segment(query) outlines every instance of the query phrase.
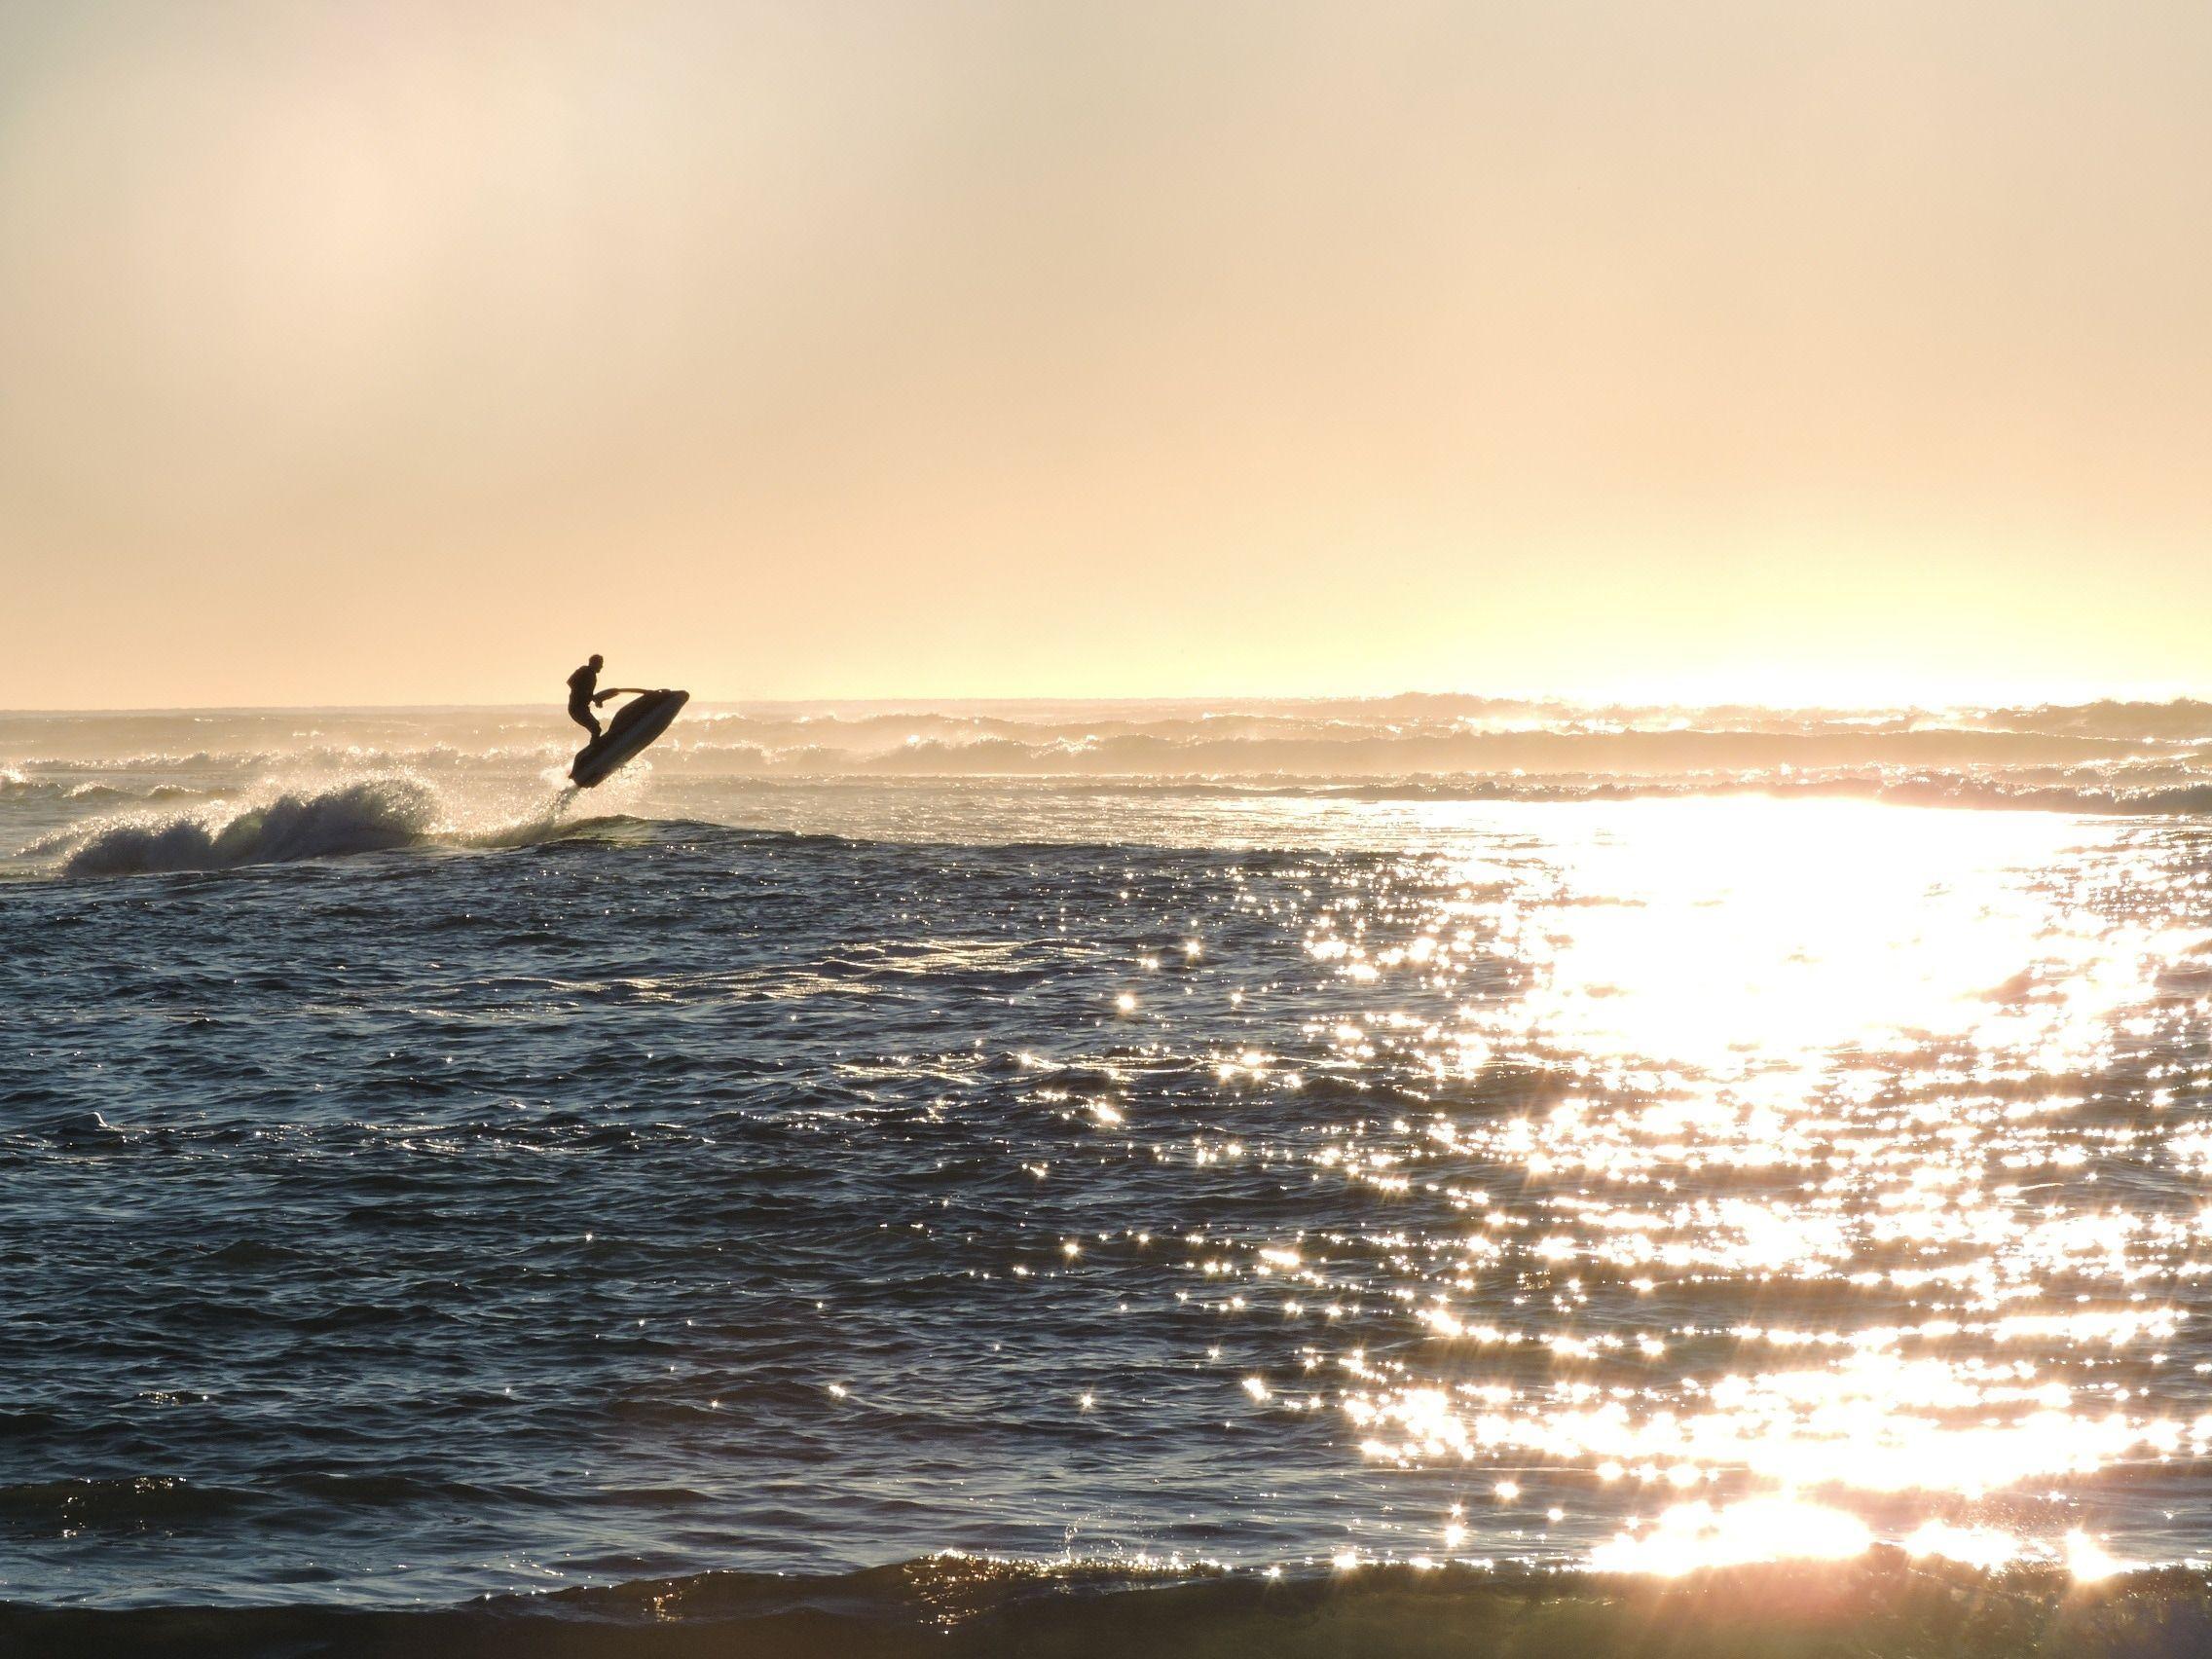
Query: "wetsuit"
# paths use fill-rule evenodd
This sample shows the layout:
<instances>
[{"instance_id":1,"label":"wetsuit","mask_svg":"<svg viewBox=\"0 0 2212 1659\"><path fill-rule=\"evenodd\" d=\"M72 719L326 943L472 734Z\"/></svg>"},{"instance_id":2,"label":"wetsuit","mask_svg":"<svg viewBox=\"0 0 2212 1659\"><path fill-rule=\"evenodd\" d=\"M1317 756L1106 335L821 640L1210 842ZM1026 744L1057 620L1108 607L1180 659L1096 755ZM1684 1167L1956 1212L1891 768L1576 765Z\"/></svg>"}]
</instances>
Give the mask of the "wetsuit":
<instances>
[{"instance_id":1,"label":"wetsuit","mask_svg":"<svg viewBox=\"0 0 2212 1659\"><path fill-rule=\"evenodd\" d=\"M602 727L592 708L592 698L596 689L597 672L587 663L573 672L569 678L570 698L568 708L570 717L589 731L594 742L602 735Z\"/></svg>"}]
</instances>

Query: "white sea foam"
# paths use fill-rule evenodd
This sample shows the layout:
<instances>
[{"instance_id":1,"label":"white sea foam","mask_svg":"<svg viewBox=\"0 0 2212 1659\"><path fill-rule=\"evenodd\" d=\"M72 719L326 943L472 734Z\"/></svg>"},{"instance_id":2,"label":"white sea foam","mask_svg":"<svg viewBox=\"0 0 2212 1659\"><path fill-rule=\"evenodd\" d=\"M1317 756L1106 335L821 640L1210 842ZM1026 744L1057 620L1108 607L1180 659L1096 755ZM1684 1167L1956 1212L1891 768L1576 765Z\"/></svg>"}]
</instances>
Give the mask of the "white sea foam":
<instances>
[{"instance_id":1,"label":"white sea foam","mask_svg":"<svg viewBox=\"0 0 2212 1659\"><path fill-rule=\"evenodd\" d=\"M109 874L214 869L397 848L428 839L438 819L437 798L427 785L406 778L371 778L318 791L287 792L240 805L104 820L60 838L62 870L70 874Z\"/></svg>"},{"instance_id":2,"label":"white sea foam","mask_svg":"<svg viewBox=\"0 0 2212 1659\"><path fill-rule=\"evenodd\" d=\"M856 833L942 834L945 790L1067 788L1088 793L1263 794L1374 801L1599 801L1691 794L1846 796L1931 806L2194 816L2212 811L2212 706L2185 701L2011 709L1850 711L1607 707L1480 697L1400 697L1368 700L694 706L650 755L588 796L568 801L564 774L576 733L548 711L453 709L0 716L0 849L19 848L15 866L78 872L203 868L386 849L422 842L498 848L567 832L576 810ZM849 821L828 800L827 791L871 791L878 802ZM1032 831L1016 809L991 832L1013 838ZM823 798L801 811L777 801L812 793Z\"/></svg>"}]
</instances>

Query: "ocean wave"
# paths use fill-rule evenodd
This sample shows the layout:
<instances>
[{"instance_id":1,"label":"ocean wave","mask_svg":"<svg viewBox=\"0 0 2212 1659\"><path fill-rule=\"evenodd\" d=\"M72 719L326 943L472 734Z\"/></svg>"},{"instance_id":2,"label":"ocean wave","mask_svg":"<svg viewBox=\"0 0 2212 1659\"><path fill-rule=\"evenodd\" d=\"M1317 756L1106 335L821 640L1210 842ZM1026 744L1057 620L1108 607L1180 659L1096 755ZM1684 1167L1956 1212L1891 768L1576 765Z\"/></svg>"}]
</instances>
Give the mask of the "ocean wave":
<instances>
[{"instance_id":1,"label":"ocean wave","mask_svg":"<svg viewBox=\"0 0 2212 1659\"><path fill-rule=\"evenodd\" d=\"M474 771L486 765L564 763L575 747L562 733L532 742L364 741L347 743L310 742L279 748L253 746L202 748L194 750L138 750L103 756L27 754L0 768L0 793L14 787L48 787L67 778L103 783L121 777L151 776L169 778L273 770L345 772L384 769Z\"/></svg>"},{"instance_id":2,"label":"ocean wave","mask_svg":"<svg viewBox=\"0 0 2212 1659\"><path fill-rule=\"evenodd\" d=\"M2201 816L2212 812L2212 705L2189 702L1941 712L1604 708L1463 696L1368 700L706 708L691 716L617 785L587 798L599 808L654 805L727 824L759 818L763 789L854 785L886 789L960 784L1296 794L1345 799L1599 802L1707 795L1856 798L1927 806L2111 815ZM0 821L15 826L6 875L92 875L219 869L435 844L485 851L526 846L583 832L561 782L571 734L548 717L477 711L324 711L0 721L10 757L0 768Z\"/></svg>"},{"instance_id":3,"label":"ocean wave","mask_svg":"<svg viewBox=\"0 0 2212 1659\"><path fill-rule=\"evenodd\" d=\"M429 783L405 775L359 778L321 788L270 786L246 802L98 819L57 833L27 850L27 858L68 876L95 876L209 871L435 845L481 850L509 850L568 840L622 843L667 828L666 824L618 813L571 817L575 792L556 791L529 803L510 794L502 809L465 811Z\"/></svg>"},{"instance_id":4,"label":"ocean wave","mask_svg":"<svg viewBox=\"0 0 2212 1659\"><path fill-rule=\"evenodd\" d=\"M2164 702L2104 700L2081 705L2049 705L1993 710L1971 717L1973 722L1990 728L2051 733L2074 733L2133 739L2154 738L2177 741L2212 741L2212 703L2187 698Z\"/></svg>"},{"instance_id":5,"label":"ocean wave","mask_svg":"<svg viewBox=\"0 0 2212 1659\"><path fill-rule=\"evenodd\" d=\"M1459 697L1402 697L1373 700L914 706L695 708L653 755L653 764L678 777L1105 777L1388 780L1434 774L1501 779L1588 775L1618 779L1741 779L1754 773L1893 770L2016 773L2030 768L2150 768L2212 774L2212 705L2114 703L2034 709L1851 712L1599 706ZM450 780L560 768L576 734L554 718L493 719L487 711L332 711L291 730L268 717L143 717L119 726L23 728L0 778L0 793L67 780L128 789L229 776L405 774ZM95 736L117 745L95 753Z\"/></svg>"},{"instance_id":6,"label":"ocean wave","mask_svg":"<svg viewBox=\"0 0 2212 1659\"><path fill-rule=\"evenodd\" d=\"M255 749L204 749L190 751L139 751L97 756L33 754L7 768L0 776L38 782L40 777L98 777L135 773L185 774L213 771L229 771L257 764L272 763L290 757L283 752Z\"/></svg>"},{"instance_id":7,"label":"ocean wave","mask_svg":"<svg viewBox=\"0 0 2212 1659\"><path fill-rule=\"evenodd\" d=\"M1164 777L1035 775L998 780L1007 791L1061 792L1073 789L1088 797L1252 801L1294 799L1356 802L1507 802L1562 805L1724 798L1837 799L1962 809L2055 812L2098 816L2180 816L2212 814L2212 780L2167 787L2130 786L2117 781L2058 782L1960 773L1877 772L1820 775L1756 773L1741 777L1614 778L1567 774L1537 777L1427 774L1402 778L1345 780L1316 775L1260 779L1230 776ZM915 790L986 781L924 776L905 778L791 778L751 780L751 788L773 790Z\"/></svg>"},{"instance_id":8,"label":"ocean wave","mask_svg":"<svg viewBox=\"0 0 2212 1659\"><path fill-rule=\"evenodd\" d=\"M1272 1653L1278 1659L1345 1659L1504 1653L1520 1656L1850 1654L1862 1659L1935 1653L2180 1656L2212 1648L2212 1587L2202 1572L2164 1568L2083 1583L2046 1566L1988 1572L1878 1548L1854 1561L1720 1567L1673 1578L1472 1567L1374 1566L1284 1575L1126 1565L1005 1563L946 1556L836 1576L715 1572L416 1610L332 1606L50 1608L0 1603L0 1643L38 1653L562 1655L580 1656L740 1652L765 1659L832 1654L844 1659L955 1658L1016 1653L1090 1656Z\"/></svg>"},{"instance_id":9,"label":"ocean wave","mask_svg":"<svg viewBox=\"0 0 2212 1659\"><path fill-rule=\"evenodd\" d=\"M1345 778L1448 773L1488 775L1603 773L1618 777L1740 776L1749 772L1882 766L1941 767L2090 763L2125 759L2141 753L2141 747L2099 737L1956 731L1776 733L1756 731L1685 729L1665 731L1525 731L1365 733L1297 738L1170 738L1153 734L1071 734L1041 743L992 739L953 746L929 741L910 744L869 762L871 770L916 773L1030 772L1167 776L1316 775Z\"/></svg>"},{"instance_id":10,"label":"ocean wave","mask_svg":"<svg viewBox=\"0 0 2212 1659\"><path fill-rule=\"evenodd\" d=\"M224 793L219 789L205 789L168 782L138 788L93 779L73 780L77 773L64 767L58 777L34 777L16 769L0 769L0 801L53 801L75 807L122 802L203 799Z\"/></svg>"},{"instance_id":11,"label":"ocean wave","mask_svg":"<svg viewBox=\"0 0 2212 1659\"><path fill-rule=\"evenodd\" d=\"M2116 783L2041 783L1957 773L1898 774L1672 779L1417 777L1399 780L1345 783L1322 778L1290 779L1265 784L1217 780L1104 781L1091 787L1110 791L1257 799L1293 794L1309 798L1376 802L1491 801L1564 804L1740 797L1867 800L1916 806L2068 813L2096 816L2191 816L2212 814L2212 783L2136 789Z\"/></svg>"},{"instance_id":12,"label":"ocean wave","mask_svg":"<svg viewBox=\"0 0 2212 1659\"><path fill-rule=\"evenodd\" d=\"M192 793L160 812L143 796L135 809L63 830L24 850L20 874L52 873L75 877L210 871L432 846L495 853L567 842L620 844L677 833L726 832L718 813L671 820L617 812L572 818L577 795L554 791L526 805L509 795L502 810L461 812L434 786L408 776L379 776L318 788L267 786L243 799ZM1892 769L1821 775L1788 770L1733 776L1468 775L1442 773L1398 778L1043 775L1003 780L1008 789L1076 787L1114 795L1259 800L1287 797L1367 803L1509 802L1564 805L1703 798L1841 799L1935 808L2069 813L2090 816L2212 816L2212 781L2135 788L2107 775L2038 777ZM759 779L751 786L920 788L950 781L919 775L870 780Z\"/></svg>"},{"instance_id":13,"label":"ocean wave","mask_svg":"<svg viewBox=\"0 0 2212 1659\"><path fill-rule=\"evenodd\" d=\"M1149 704L693 709L659 753L700 764L811 771L933 771L1322 772L1340 775L1400 775L1420 771L1725 769L1777 764L2014 764L2180 754L2212 741L2212 705L2108 704L2045 710L1848 712L1576 706L1460 698ZM568 755L575 732L552 717L511 724L461 713L424 712L410 719L359 710L332 714L320 726L278 736L268 721L171 717L190 743L122 746L165 734L151 719L110 734L120 746L95 754L87 731L67 747L18 748L7 762L17 777L251 770L400 768L429 772L554 762ZM24 732L27 744L58 734Z\"/></svg>"},{"instance_id":14,"label":"ocean wave","mask_svg":"<svg viewBox=\"0 0 2212 1659\"><path fill-rule=\"evenodd\" d=\"M372 778L318 791L282 793L225 812L200 811L100 822L62 837L61 871L72 876L207 870L393 849L427 841L438 819L437 797L426 786L409 779Z\"/></svg>"}]
</instances>

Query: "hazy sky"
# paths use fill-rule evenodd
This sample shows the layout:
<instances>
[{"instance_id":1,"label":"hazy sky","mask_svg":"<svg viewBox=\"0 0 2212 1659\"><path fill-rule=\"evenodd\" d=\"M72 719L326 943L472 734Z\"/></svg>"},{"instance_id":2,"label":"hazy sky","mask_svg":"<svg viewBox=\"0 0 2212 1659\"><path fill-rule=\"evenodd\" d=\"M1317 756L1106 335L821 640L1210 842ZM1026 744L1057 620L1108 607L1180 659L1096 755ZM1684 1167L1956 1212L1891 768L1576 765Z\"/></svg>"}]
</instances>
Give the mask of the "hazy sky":
<instances>
[{"instance_id":1,"label":"hazy sky","mask_svg":"<svg viewBox=\"0 0 2212 1659\"><path fill-rule=\"evenodd\" d=\"M621 682L682 683L709 697L1490 689L1785 697L2212 686L2212 9L2201 2L1350 4L478 3L0 3L0 572L9 598L0 706L545 699L594 647Z\"/></svg>"}]
</instances>

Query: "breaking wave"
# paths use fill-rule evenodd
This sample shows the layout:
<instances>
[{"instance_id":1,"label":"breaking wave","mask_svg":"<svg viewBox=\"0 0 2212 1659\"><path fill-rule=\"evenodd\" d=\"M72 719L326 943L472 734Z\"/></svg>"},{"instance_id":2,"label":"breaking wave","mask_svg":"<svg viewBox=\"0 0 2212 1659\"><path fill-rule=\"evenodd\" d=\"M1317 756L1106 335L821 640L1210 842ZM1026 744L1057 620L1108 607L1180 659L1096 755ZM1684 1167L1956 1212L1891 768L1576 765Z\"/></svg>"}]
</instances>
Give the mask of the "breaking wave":
<instances>
[{"instance_id":1,"label":"breaking wave","mask_svg":"<svg viewBox=\"0 0 2212 1659\"><path fill-rule=\"evenodd\" d=\"M1846 797L1929 806L2110 815L2212 815L2212 705L2189 701L1947 711L1612 707L1460 696L1406 696L1367 700L696 706L654 751L592 799L600 809L655 803L705 823L775 824L777 790L859 786L893 792L973 781L1014 791L1069 785L1088 793L1260 793L1358 799L1594 802L1691 795ZM218 869L438 844L486 848L523 846L573 830L563 778L572 730L537 710L352 711L0 717L0 843L16 848L0 873L96 875ZM930 814L901 806L891 815L929 834Z\"/></svg>"},{"instance_id":2,"label":"breaking wave","mask_svg":"<svg viewBox=\"0 0 2212 1659\"><path fill-rule=\"evenodd\" d=\"M412 780L384 778L358 781L323 791L284 793L229 811L213 810L109 821L70 836L60 868L69 875L92 875L205 870L393 849L428 840L438 818L437 797L426 786Z\"/></svg>"},{"instance_id":3,"label":"breaking wave","mask_svg":"<svg viewBox=\"0 0 2212 1659\"><path fill-rule=\"evenodd\" d=\"M1958 769L2151 765L2199 770L2212 765L2212 705L2191 701L1991 709L1845 711L1597 705L1465 696L1414 695L1375 699L952 704L695 705L655 754L657 762L692 772L802 776L1024 775L1401 778L1428 773L1679 775L1786 767ZM56 777L118 784L118 775L395 770L431 777L565 763L574 730L540 710L356 711L274 714L0 717L0 791Z\"/></svg>"},{"instance_id":4,"label":"breaking wave","mask_svg":"<svg viewBox=\"0 0 2212 1659\"><path fill-rule=\"evenodd\" d=\"M528 781L475 811L463 808L453 796L413 776L382 774L320 787L265 785L245 800L221 800L166 812L138 810L71 827L25 850L24 858L72 877L212 871L434 845L482 849L516 849L571 837L622 838L646 823L619 813L577 815L575 792ZM162 801L178 792L156 790L145 798Z\"/></svg>"}]
</instances>

